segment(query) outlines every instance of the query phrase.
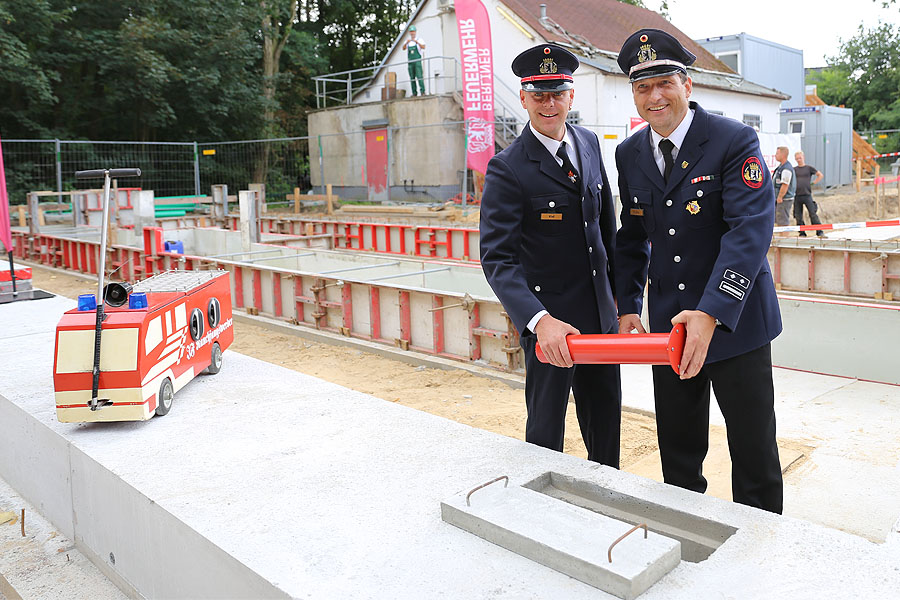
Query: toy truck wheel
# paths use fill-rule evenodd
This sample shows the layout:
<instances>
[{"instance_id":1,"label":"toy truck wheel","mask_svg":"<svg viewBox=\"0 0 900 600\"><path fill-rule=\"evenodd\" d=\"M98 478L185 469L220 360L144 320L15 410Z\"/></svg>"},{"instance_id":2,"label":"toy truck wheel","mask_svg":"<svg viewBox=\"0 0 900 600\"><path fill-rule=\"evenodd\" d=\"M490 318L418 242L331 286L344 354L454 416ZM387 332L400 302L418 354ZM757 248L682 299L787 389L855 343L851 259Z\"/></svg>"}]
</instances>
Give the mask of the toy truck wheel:
<instances>
[{"instance_id":1,"label":"toy truck wheel","mask_svg":"<svg viewBox=\"0 0 900 600\"><path fill-rule=\"evenodd\" d=\"M156 409L156 415L161 416L168 414L172 406L174 399L174 391L172 383L169 378L166 378L162 381L158 395L158 405Z\"/></svg>"},{"instance_id":2,"label":"toy truck wheel","mask_svg":"<svg viewBox=\"0 0 900 600\"><path fill-rule=\"evenodd\" d=\"M211 362L206 371L210 374L217 374L221 369L223 362L223 353L218 343L217 342L212 345L211 356Z\"/></svg>"}]
</instances>

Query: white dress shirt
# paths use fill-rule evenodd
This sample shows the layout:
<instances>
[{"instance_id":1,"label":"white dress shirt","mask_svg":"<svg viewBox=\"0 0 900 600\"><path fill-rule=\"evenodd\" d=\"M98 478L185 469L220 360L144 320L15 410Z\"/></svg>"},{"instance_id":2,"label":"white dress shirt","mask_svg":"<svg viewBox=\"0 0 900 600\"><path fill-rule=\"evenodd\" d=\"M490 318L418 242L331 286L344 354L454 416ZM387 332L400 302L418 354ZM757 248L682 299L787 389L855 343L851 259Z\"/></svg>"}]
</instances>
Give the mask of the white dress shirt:
<instances>
[{"instance_id":1,"label":"white dress shirt","mask_svg":"<svg viewBox=\"0 0 900 600\"><path fill-rule=\"evenodd\" d=\"M556 154L562 142L566 142L566 152L573 166L580 174L580 164L576 150L569 134L568 126L566 128L563 140L556 140L545 135L539 132L531 126L529 121L528 127L535 136L550 153L558 164L562 167L562 160ZM540 310L530 319L527 325L528 329L533 332L538 322L544 315L549 314L547 310Z\"/></svg>"},{"instance_id":2,"label":"white dress shirt","mask_svg":"<svg viewBox=\"0 0 900 600\"><path fill-rule=\"evenodd\" d=\"M682 146L693 119L695 110L689 109L682 121L674 131L666 138L663 137L651 128L650 141L654 159L660 171L660 175L665 173L665 162L662 152L659 148L659 143L662 139L668 139L674 144L674 148L672 152L673 160L677 157L679 151Z\"/></svg>"}]
</instances>

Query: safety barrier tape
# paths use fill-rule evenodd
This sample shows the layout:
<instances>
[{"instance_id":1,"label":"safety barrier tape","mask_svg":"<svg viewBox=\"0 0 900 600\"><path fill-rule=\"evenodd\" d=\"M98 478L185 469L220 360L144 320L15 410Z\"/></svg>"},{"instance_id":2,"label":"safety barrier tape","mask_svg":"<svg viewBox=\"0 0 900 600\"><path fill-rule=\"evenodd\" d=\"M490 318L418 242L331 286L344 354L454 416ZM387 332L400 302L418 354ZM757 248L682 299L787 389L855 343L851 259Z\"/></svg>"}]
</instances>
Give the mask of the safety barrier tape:
<instances>
[{"instance_id":1,"label":"safety barrier tape","mask_svg":"<svg viewBox=\"0 0 900 600\"><path fill-rule=\"evenodd\" d=\"M900 156L900 152L890 152L892 153L887 153L868 156L861 156L855 158L858 160L865 160L881 158L886 157Z\"/></svg>"},{"instance_id":2,"label":"safety barrier tape","mask_svg":"<svg viewBox=\"0 0 900 600\"><path fill-rule=\"evenodd\" d=\"M864 228L873 227L900 226L900 219L892 219L894 220L872 221L828 224L795 226L782 226L774 227L774 232L812 231L819 230L838 230Z\"/></svg>"}]
</instances>

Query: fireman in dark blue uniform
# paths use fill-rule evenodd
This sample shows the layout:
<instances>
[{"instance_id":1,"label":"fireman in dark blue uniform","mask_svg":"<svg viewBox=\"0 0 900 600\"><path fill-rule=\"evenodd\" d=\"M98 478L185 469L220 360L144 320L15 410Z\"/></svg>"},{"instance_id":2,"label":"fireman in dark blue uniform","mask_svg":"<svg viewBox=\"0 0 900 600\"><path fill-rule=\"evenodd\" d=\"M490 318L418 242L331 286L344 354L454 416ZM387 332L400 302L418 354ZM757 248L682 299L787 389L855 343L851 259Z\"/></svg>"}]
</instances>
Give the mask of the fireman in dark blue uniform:
<instances>
[{"instance_id":1,"label":"fireman in dark blue uniform","mask_svg":"<svg viewBox=\"0 0 900 600\"><path fill-rule=\"evenodd\" d=\"M645 332L639 318L645 282L648 286L648 305L650 332L668 332L675 323L684 323L688 334L679 376L668 366L653 366L658 435L664 479L668 483L703 493L707 485L701 468L708 449L710 384L725 418L732 465L732 488L734 501L778 513L782 512L782 480L777 448L770 343L782 330L778 301L766 256L772 237L775 204L770 176L764 165L756 132L738 121L710 114L689 99L693 85L686 69L696 58L672 36L660 30L642 29L626 39L617 61L631 83L635 107L650 126L624 141L616 151L622 205L621 224L616 243L616 284L621 333Z\"/></svg>"},{"instance_id":2,"label":"fireman in dark blue uniform","mask_svg":"<svg viewBox=\"0 0 900 600\"><path fill-rule=\"evenodd\" d=\"M531 119L519 137L488 164L481 210L480 237L482 267L491 286L519 332L526 363L526 441L553 449L563 451L565 416L570 390L574 393L578 420L589 459L618 468L621 397L618 365L573 365L564 338L573 333L615 333L617 329L612 273L615 210L601 158L598 136L583 128L565 124L574 96L573 72L579 65L577 57L559 46L544 44L522 52L514 61L511 68L521 79L520 101ZM535 356L536 341L553 364L540 363Z\"/></svg>"}]
</instances>

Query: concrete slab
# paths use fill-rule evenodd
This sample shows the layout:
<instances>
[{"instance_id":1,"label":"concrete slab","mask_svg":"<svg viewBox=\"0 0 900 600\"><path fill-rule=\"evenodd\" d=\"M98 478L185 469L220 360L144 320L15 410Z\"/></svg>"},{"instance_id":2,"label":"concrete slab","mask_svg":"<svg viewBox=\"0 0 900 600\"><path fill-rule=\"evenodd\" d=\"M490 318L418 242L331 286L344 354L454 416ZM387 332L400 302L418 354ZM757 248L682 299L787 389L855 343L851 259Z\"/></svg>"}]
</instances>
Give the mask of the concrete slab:
<instances>
[{"instance_id":1,"label":"concrete slab","mask_svg":"<svg viewBox=\"0 0 900 600\"><path fill-rule=\"evenodd\" d=\"M626 600L634 599L674 568L681 560L680 543L674 539L640 529L631 536L625 537L632 529L631 524L563 501L527 488L516 486L508 487L497 482L480 490L461 493L441 503L442 520L516 553ZM614 559L610 560L613 544L616 551Z\"/></svg>"},{"instance_id":2,"label":"concrete slab","mask_svg":"<svg viewBox=\"0 0 900 600\"><path fill-rule=\"evenodd\" d=\"M640 597L650 600L727 596L754 598L889 597L900 587L900 535L887 533L883 544L797 519L778 516L685 491L409 409L228 351L221 374L197 378L177 394L172 414L143 423L60 424L55 419L51 373L54 326L72 301L55 298L0 306L0 475L62 530L58 520L72 530L76 546L126 593L157 597L537 598L605 598L605 593L441 522L440 501L503 473L519 486L547 472L561 473L635 501L726 524L737 531L702 562L682 562ZM883 496L880 481L855 493L878 495L886 503L899 495ZM885 435L889 422L877 427L869 423L856 436ZM860 416L884 421L886 413L876 411L877 397ZM847 398L847 418L833 430L847 431L855 411ZM833 411L844 405L843 396L835 398Z\"/></svg>"}]
</instances>

